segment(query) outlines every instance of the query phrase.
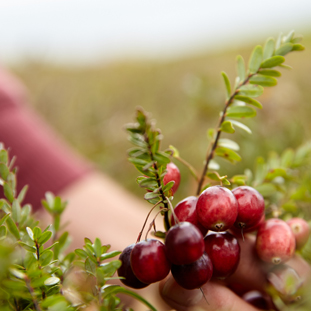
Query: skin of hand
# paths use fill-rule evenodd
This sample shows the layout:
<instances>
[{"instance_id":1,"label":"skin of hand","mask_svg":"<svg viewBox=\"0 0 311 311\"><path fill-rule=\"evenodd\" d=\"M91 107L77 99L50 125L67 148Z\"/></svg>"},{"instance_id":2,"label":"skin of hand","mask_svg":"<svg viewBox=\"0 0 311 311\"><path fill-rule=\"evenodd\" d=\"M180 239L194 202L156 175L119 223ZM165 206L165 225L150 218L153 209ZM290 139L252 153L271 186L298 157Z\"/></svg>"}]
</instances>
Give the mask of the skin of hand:
<instances>
[{"instance_id":1,"label":"skin of hand","mask_svg":"<svg viewBox=\"0 0 311 311\"><path fill-rule=\"evenodd\" d=\"M213 279L205 284L201 289L189 290L183 289L176 283L171 275L165 280L160 283L160 292L162 297L169 305L177 310L184 311L252 311L259 310L246 302L237 294L230 289L238 286L244 290L257 290L264 293L267 285L267 275L274 265L262 262L257 256L254 248L255 236L251 235L246 235L245 240L239 239L241 250L241 254L239 266L233 275L224 281L215 280ZM296 255L286 263L290 267L294 268L298 275L306 282L310 279L310 266L300 256ZM271 304L271 309L274 309L273 304Z\"/></svg>"}]
</instances>

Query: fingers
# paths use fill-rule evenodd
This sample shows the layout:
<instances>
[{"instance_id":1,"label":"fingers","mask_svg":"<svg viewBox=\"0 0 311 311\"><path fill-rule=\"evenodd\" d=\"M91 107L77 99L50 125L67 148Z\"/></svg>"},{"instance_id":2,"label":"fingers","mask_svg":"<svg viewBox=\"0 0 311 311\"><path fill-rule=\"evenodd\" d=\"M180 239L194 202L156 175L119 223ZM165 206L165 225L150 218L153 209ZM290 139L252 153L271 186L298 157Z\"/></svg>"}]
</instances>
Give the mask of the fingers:
<instances>
[{"instance_id":1,"label":"fingers","mask_svg":"<svg viewBox=\"0 0 311 311\"><path fill-rule=\"evenodd\" d=\"M168 279L160 283L160 293L165 302L169 304L173 308L180 311L227 311L259 311L243 300L226 287L219 283L211 281L206 283L202 288L203 294L200 289L190 290L182 289L175 281L171 275Z\"/></svg>"}]
</instances>

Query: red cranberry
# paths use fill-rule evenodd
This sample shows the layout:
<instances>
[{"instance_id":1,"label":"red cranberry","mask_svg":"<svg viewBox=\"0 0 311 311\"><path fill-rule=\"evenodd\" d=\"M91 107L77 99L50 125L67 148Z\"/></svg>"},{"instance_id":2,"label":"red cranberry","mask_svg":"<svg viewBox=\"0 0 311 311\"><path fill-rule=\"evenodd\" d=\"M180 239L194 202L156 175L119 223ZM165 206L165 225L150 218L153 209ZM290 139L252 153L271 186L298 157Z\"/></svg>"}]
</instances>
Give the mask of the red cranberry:
<instances>
[{"instance_id":1,"label":"red cranberry","mask_svg":"<svg viewBox=\"0 0 311 311\"><path fill-rule=\"evenodd\" d=\"M199 288L205 284L205 283L211 279L213 272L213 268L212 263L210 259L205 252L198 260L190 264L186 265L172 265L171 271L174 278L179 285L184 288L189 290Z\"/></svg>"},{"instance_id":2,"label":"red cranberry","mask_svg":"<svg viewBox=\"0 0 311 311\"><path fill-rule=\"evenodd\" d=\"M243 233L244 230L255 226L259 222L262 217L264 213L265 205L264 200L262 196L258 191L251 187L247 186L241 186L232 190L232 192L236 198L238 203L238 215L234 225L238 228L243 228Z\"/></svg>"},{"instance_id":3,"label":"red cranberry","mask_svg":"<svg viewBox=\"0 0 311 311\"><path fill-rule=\"evenodd\" d=\"M120 268L117 271L119 277L123 277L125 278L120 281L127 286L137 289L140 289L145 287L149 285L149 284L142 283L134 274L130 264L130 255L132 250L135 245L136 244L131 244L123 250L119 257L119 260L121 260L122 264Z\"/></svg>"},{"instance_id":4,"label":"red cranberry","mask_svg":"<svg viewBox=\"0 0 311 311\"><path fill-rule=\"evenodd\" d=\"M170 228L166 234L165 243L167 254L168 259L174 264L178 265L189 264L197 260L201 257L203 253L205 248L204 243L203 236L199 229L195 226L188 222L182 222Z\"/></svg>"},{"instance_id":5,"label":"red cranberry","mask_svg":"<svg viewBox=\"0 0 311 311\"><path fill-rule=\"evenodd\" d=\"M177 166L172 162L171 162L166 166L167 172L164 177L163 180L164 185L166 185L168 182L173 181L175 182L172 188L171 189L173 194L176 192L179 186L180 182L180 172Z\"/></svg>"},{"instance_id":6,"label":"red cranberry","mask_svg":"<svg viewBox=\"0 0 311 311\"><path fill-rule=\"evenodd\" d=\"M295 238L293 233L291 229L288 224L284 221L280 219L268 219L259 229L257 233L256 246L257 253L260 258L264 261L276 264L289 260L293 255L295 251Z\"/></svg>"},{"instance_id":7,"label":"red cranberry","mask_svg":"<svg viewBox=\"0 0 311 311\"><path fill-rule=\"evenodd\" d=\"M224 187L216 186L212 186L203 191L199 197L196 207L198 218L200 223L206 228L213 231L224 231L230 228L234 223L237 217L238 211L238 206L237 201L235 197L230 190Z\"/></svg>"},{"instance_id":8,"label":"red cranberry","mask_svg":"<svg viewBox=\"0 0 311 311\"><path fill-rule=\"evenodd\" d=\"M291 228L295 237L296 243L296 249L301 249L307 242L309 238L310 233L310 229L308 224L304 219L296 217L293 218L287 221L287 223Z\"/></svg>"},{"instance_id":9,"label":"red cranberry","mask_svg":"<svg viewBox=\"0 0 311 311\"><path fill-rule=\"evenodd\" d=\"M255 290L245 293L242 297L242 299L255 307L261 310L270 310L270 304L267 299L261 292Z\"/></svg>"},{"instance_id":10,"label":"red cranberry","mask_svg":"<svg viewBox=\"0 0 311 311\"><path fill-rule=\"evenodd\" d=\"M198 220L196 209L197 197L194 196L190 196L181 201L175 206L174 211L179 221L186 221L191 223L197 227L198 227L201 232L203 236L205 236L208 230L201 225ZM171 224L174 225L176 224L173 215L171 217Z\"/></svg>"},{"instance_id":11,"label":"red cranberry","mask_svg":"<svg viewBox=\"0 0 311 311\"><path fill-rule=\"evenodd\" d=\"M148 239L140 242L135 245L131 253L130 260L132 269L135 275L141 282L149 284L159 281L165 278L168 274L170 270L171 264L167 259L165 245L158 240L152 239Z\"/></svg>"},{"instance_id":12,"label":"red cranberry","mask_svg":"<svg viewBox=\"0 0 311 311\"><path fill-rule=\"evenodd\" d=\"M215 233L217 232L208 234L204 239L205 245L205 251L209 256L212 262L213 266L213 276L223 279L228 277L233 274L238 266L240 258L240 246L237 239L232 235L227 232Z\"/></svg>"}]
</instances>

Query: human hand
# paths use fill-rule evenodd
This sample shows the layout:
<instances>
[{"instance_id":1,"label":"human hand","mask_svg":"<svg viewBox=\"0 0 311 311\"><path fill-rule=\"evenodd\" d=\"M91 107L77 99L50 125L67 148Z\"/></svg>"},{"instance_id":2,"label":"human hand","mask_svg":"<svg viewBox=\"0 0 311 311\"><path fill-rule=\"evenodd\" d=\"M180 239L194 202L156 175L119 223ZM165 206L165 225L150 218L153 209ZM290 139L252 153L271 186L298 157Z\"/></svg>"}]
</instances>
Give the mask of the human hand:
<instances>
[{"instance_id":1,"label":"human hand","mask_svg":"<svg viewBox=\"0 0 311 311\"><path fill-rule=\"evenodd\" d=\"M239 239L241 250L241 256L239 266L233 275L224 281L216 280L212 280L206 283L201 289L189 290L183 289L176 283L171 275L160 284L160 292L162 297L169 305L177 310L184 311L214 310L221 311L253 311L258 310L240 297L245 293L252 290L256 290L262 293L265 298L270 310L277 310L273 304L271 299L265 292L269 282L267 277L276 266L262 262L257 256L254 247L255 237L251 235L246 235L245 240ZM296 255L287 262L286 266L294 269L302 282L306 283L310 276L310 266L300 256Z\"/></svg>"}]
</instances>

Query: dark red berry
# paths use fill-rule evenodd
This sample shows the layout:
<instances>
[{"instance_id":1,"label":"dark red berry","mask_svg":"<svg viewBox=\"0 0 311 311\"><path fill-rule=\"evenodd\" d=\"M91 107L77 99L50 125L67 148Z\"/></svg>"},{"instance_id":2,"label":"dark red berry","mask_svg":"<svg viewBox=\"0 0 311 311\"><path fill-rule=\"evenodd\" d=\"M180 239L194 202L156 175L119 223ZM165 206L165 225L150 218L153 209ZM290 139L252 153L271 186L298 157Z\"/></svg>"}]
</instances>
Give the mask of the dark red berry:
<instances>
[{"instance_id":1,"label":"dark red berry","mask_svg":"<svg viewBox=\"0 0 311 311\"><path fill-rule=\"evenodd\" d=\"M176 192L179 186L180 182L180 172L177 166L172 162L171 162L166 166L167 172L164 177L163 180L164 185L166 185L168 182L173 181L175 182L172 188L171 189L173 194Z\"/></svg>"},{"instance_id":2,"label":"dark red berry","mask_svg":"<svg viewBox=\"0 0 311 311\"><path fill-rule=\"evenodd\" d=\"M224 187L216 186L212 186L203 191L199 197L196 207L199 222L206 228L213 231L224 231L230 228L234 223L237 217L238 211L238 206L237 201L235 197L230 190Z\"/></svg>"},{"instance_id":3,"label":"dark red berry","mask_svg":"<svg viewBox=\"0 0 311 311\"><path fill-rule=\"evenodd\" d=\"M308 224L304 219L296 217L293 218L287 221L287 223L291 228L295 237L296 243L296 249L301 249L307 242L309 238L310 233L310 229Z\"/></svg>"},{"instance_id":4,"label":"dark red berry","mask_svg":"<svg viewBox=\"0 0 311 311\"><path fill-rule=\"evenodd\" d=\"M140 289L145 287L149 285L149 284L142 283L135 275L131 267L130 260L130 255L132 250L135 245L136 244L131 244L123 250L119 257L119 260L121 260L122 264L120 268L117 271L119 277L123 277L125 278L120 281L127 286L137 289Z\"/></svg>"},{"instance_id":5,"label":"dark red berry","mask_svg":"<svg viewBox=\"0 0 311 311\"><path fill-rule=\"evenodd\" d=\"M257 233L256 244L256 248L258 256L264 261L276 264L289 260L293 255L295 251L295 238L293 233L291 229L288 224L284 221L280 219L268 219L259 229Z\"/></svg>"},{"instance_id":6,"label":"dark red berry","mask_svg":"<svg viewBox=\"0 0 311 311\"><path fill-rule=\"evenodd\" d=\"M207 235L204 239L205 245L205 251L209 256L212 262L213 266L213 277L215 277L223 279L228 277L233 274L238 266L240 258L240 246L237 239L234 236L227 232L223 232L219 233L211 233Z\"/></svg>"},{"instance_id":7,"label":"dark red berry","mask_svg":"<svg viewBox=\"0 0 311 311\"><path fill-rule=\"evenodd\" d=\"M208 230L201 225L198 220L196 209L197 199L198 201L197 197L193 196L189 196L177 204L174 209L174 212L180 222L186 221L191 223L197 227L198 227L201 232L203 236L205 236ZM175 226L175 221L173 215L171 217L171 224Z\"/></svg>"},{"instance_id":8,"label":"dark red berry","mask_svg":"<svg viewBox=\"0 0 311 311\"><path fill-rule=\"evenodd\" d=\"M258 191L251 187L247 186L241 186L232 190L232 192L236 198L238 203L238 215L234 225L238 228L241 229L241 228L246 229L254 226L259 222L262 217L264 213L265 205L264 200L262 196Z\"/></svg>"},{"instance_id":9,"label":"dark red berry","mask_svg":"<svg viewBox=\"0 0 311 311\"><path fill-rule=\"evenodd\" d=\"M211 279L213 272L213 268L212 263L210 259L205 252L198 260L190 264L186 265L172 265L171 271L174 278L179 285L184 288L189 290L199 288L205 284L205 283Z\"/></svg>"},{"instance_id":10,"label":"dark red berry","mask_svg":"<svg viewBox=\"0 0 311 311\"><path fill-rule=\"evenodd\" d=\"M242 299L255 307L261 310L271 310L269 300L268 302L267 297L263 297L265 296L260 292L255 290L245 293L242 297Z\"/></svg>"},{"instance_id":11,"label":"dark red berry","mask_svg":"<svg viewBox=\"0 0 311 311\"><path fill-rule=\"evenodd\" d=\"M189 264L197 260L201 257L203 253L205 248L204 243L203 236L199 229L195 226L188 222L182 222L170 228L167 233L165 239L165 244L167 252L167 256L170 261L174 264L178 265Z\"/></svg>"},{"instance_id":12,"label":"dark red berry","mask_svg":"<svg viewBox=\"0 0 311 311\"><path fill-rule=\"evenodd\" d=\"M148 239L140 242L135 245L131 253L130 260L132 269L135 275L141 282L149 284L159 281L165 278L168 274L170 270L171 264L167 258L165 245L158 240L152 239Z\"/></svg>"}]
</instances>

